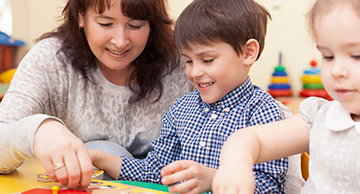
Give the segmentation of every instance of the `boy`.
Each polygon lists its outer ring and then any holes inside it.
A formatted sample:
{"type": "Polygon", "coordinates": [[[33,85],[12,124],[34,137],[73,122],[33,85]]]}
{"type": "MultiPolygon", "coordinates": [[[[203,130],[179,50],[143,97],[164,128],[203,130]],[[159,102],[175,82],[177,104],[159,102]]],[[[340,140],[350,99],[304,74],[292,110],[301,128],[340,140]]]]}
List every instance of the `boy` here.
{"type": "MultiPolygon", "coordinates": [[[[248,75],[251,66],[259,57],[263,49],[266,32],[267,21],[270,14],[261,6],[252,0],[194,0],[180,15],[175,26],[175,40],[186,59],[186,76],[198,90],[179,98],[163,117],[160,137],[152,142],[153,151],[143,160],[125,157],[116,157],[102,152],[91,150],[89,152],[95,166],[106,171],[110,175],[121,180],[128,180],[160,183],[167,185],[181,182],[169,187],[169,192],[182,192],[199,193],[211,190],[211,181],[219,165],[219,158],[221,147],[229,135],[236,131],[248,126],[262,124],[284,119],[284,115],[279,105],[267,92],[252,84],[248,75]]],[[[256,193],[283,193],[286,173],[288,164],[287,158],[277,160],[254,166],[255,188],[256,193]]]]}

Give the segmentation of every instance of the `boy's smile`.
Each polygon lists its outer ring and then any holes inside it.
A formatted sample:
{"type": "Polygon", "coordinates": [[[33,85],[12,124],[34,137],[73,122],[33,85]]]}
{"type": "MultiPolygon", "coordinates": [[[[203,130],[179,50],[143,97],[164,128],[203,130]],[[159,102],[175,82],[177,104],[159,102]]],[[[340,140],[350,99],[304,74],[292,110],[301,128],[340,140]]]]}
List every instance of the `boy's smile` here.
{"type": "Polygon", "coordinates": [[[183,55],[186,57],[187,61],[186,70],[186,74],[188,78],[199,91],[203,101],[210,104],[219,101],[227,94],[242,84],[246,79],[248,75],[250,67],[244,64],[244,58],[242,54],[237,54],[231,45],[221,42],[217,42],[209,45],[195,45],[191,47],[191,50],[182,50],[183,55]]]}

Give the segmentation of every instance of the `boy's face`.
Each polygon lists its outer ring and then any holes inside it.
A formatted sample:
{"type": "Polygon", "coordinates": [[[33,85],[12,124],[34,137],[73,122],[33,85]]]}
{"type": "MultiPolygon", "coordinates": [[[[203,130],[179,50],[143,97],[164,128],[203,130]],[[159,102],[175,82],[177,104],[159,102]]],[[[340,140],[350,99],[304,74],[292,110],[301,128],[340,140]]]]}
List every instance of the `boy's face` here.
{"type": "Polygon", "coordinates": [[[242,84],[246,79],[248,75],[250,67],[243,64],[244,58],[242,54],[237,55],[237,54],[231,45],[223,42],[220,42],[209,45],[195,45],[191,47],[191,50],[182,50],[183,55],[187,58],[186,74],[188,78],[199,91],[203,101],[209,104],[216,102],[223,98],[227,94],[242,84]]]}

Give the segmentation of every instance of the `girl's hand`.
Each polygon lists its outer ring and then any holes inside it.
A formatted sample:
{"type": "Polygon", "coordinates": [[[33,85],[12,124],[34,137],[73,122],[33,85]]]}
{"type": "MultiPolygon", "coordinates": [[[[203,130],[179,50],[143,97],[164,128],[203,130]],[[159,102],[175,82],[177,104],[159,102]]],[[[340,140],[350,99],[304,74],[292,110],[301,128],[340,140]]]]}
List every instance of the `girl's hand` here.
{"type": "Polygon", "coordinates": [[[91,161],[84,144],[61,123],[53,119],[46,119],[39,127],[35,135],[34,144],[34,153],[40,161],[45,169],[47,174],[54,182],[58,182],[62,185],[65,185],[69,188],[86,188],[90,185],[93,171],[93,167],[91,161]]]}
{"type": "Polygon", "coordinates": [[[162,179],[162,183],[165,185],[175,184],[173,183],[181,182],[181,183],[173,185],[169,187],[169,192],[174,193],[180,192],[183,193],[202,193],[210,190],[213,177],[217,169],[206,167],[194,161],[188,160],[179,160],[181,161],[176,161],[168,165],[161,170],[162,179]]]}
{"type": "Polygon", "coordinates": [[[216,173],[213,179],[212,184],[212,190],[214,194],[253,194],[254,192],[255,180],[254,178],[252,166],[249,167],[251,168],[242,168],[241,169],[240,164],[236,164],[232,165],[228,164],[229,165],[224,165],[219,168],[216,173]]]}

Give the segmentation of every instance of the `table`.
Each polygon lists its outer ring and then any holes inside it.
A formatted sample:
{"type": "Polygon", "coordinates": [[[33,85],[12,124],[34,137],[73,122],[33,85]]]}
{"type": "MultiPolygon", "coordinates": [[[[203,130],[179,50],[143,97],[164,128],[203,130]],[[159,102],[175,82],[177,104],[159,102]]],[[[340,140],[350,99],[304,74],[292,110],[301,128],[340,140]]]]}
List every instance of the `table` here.
{"type": "Polygon", "coordinates": [[[301,97],[295,97],[291,98],[286,104],[285,102],[285,107],[286,105],[289,109],[290,108],[291,111],[294,115],[298,113],[299,105],[302,101],[306,99],[307,98],[301,97]]]}
{"type": "Polygon", "coordinates": [[[28,159],[24,161],[24,162],[18,169],[11,174],[7,175],[0,175],[0,194],[4,194],[18,192],[38,187],[44,187],[54,185],[54,183],[52,182],[45,183],[41,182],[37,182],[37,174],[45,173],[45,171],[40,162],[36,159],[28,159]]]}
{"type": "MultiPolygon", "coordinates": [[[[37,178],[37,174],[46,173],[40,162],[36,159],[27,159],[18,169],[11,174],[7,175],[0,175],[0,194],[5,194],[19,192],[28,190],[36,188],[41,188],[51,186],[58,183],[50,182],[38,182],[36,178],[37,178]]],[[[155,190],[164,192],[168,192],[168,187],[163,185],[159,185],[155,184],[142,182],[126,181],[112,181],[115,182],[130,185],[147,188],[155,190]]]]}
{"type": "MultiPolygon", "coordinates": [[[[40,188],[53,185],[55,184],[53,182],[47,183],[41,182],[37,182],[36,177],[37,179],[37,174],[46,173],[40,162],[36,159],[28,159],[15,171],[9,175],[0,175],[0,194],[4,194],[18,192],[35,188],[40,188]]],[[[167,192],[167,186],[136,182],[126,181],[118,181],[121,183],[131,184],[139,186],[167,192]]],[[[300,102],[306,98],[293,98],[285,105],[290,108],[294,115],[297,113],[300,102]]]]}

